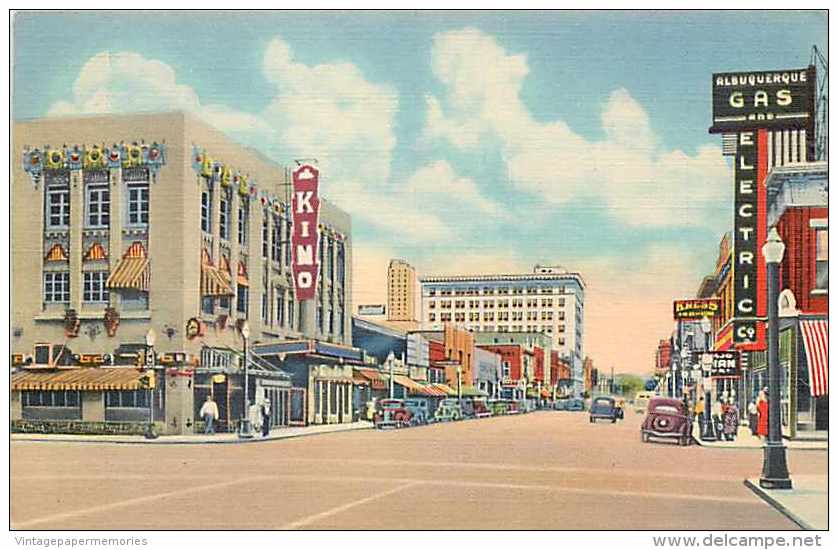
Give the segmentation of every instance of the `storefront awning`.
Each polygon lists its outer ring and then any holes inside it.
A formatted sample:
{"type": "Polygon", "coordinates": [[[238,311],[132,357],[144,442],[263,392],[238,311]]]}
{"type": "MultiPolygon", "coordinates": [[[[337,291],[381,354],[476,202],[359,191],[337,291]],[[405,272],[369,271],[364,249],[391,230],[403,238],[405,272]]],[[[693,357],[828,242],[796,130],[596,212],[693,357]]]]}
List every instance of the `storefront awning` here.
{"type": "Polygon", "coordinates": [[[434,383],[433,386],[440,390],[445,392],[448,396],[456,397],[458,395],[457,391],[453,389],[445,384],[438,383],[434,383]]]}
{"type": "Polygon", "coordinates": [[[810,392],[811,396],[816,397],[828,395],[828,320],[800,320],[800,326],[803,337],[804,345],[808,367],[810,392]]]}
{"type": "Polygon", "coordinates": [[[105,368],[98,367],[94,368],[79,368],[37,371],[24,371],[16,373],[11,377],[11,391],[58,390],[100,391],[105,390],[133,390],[140,389],[139,379],[145,374],[132,367],[119,367],[105,368]]]}
{"type": "Polygon", "coordinates": [[[463,386],[461,390],[462,397],[488,397],[488,393],[482,390],[481,390],[474,386],[463,386]]]}
{"type": "Polygon", "coordinates": [[[403,375],[394,375],[394,382],[402,386],[407,389],[409,394],[432,397],[440,395],[439,393],[429,389],[429,387],[413,380],[403,375]]]}
{"type": "Polygon", "coordinates": [[[387,386],[387,382],[381,373],[371,369],[354,369],[353,378],[356,384],[368,383],[372,389],[385,389],[387,386]]]}

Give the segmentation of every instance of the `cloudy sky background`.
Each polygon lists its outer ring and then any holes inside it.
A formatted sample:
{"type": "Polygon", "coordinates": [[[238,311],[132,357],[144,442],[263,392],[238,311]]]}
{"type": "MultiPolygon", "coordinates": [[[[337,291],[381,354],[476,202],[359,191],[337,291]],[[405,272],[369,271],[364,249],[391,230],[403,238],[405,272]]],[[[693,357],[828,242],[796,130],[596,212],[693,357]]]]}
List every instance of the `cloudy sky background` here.
{"type": "Polygon", "coordinates": [[[325,197],[353,214],[355,303],[382,303],[388,259],[403,257],[425,274],[528,272],[535,263],[559,264],[581,273],[587,282],[585,351],[602,368],[644,373],[652,368],[656,342],[672,331],[671,300],[694,295],[702,276],[713,271],[719,239],[732,224],[732,170],[721,154],[719,137],[706,133],[710,122],[710,79],[713,72],[804,67],[814,43],[824,52],[827,38],[826,14],[813,12],[623,13],[602,12],[294,13],[225,14],[224,13],[18,14],[13,27],[13,115],[16,119],[96,113],[185,110],[284,163],[303,157],[320,159],[325,197]]]}

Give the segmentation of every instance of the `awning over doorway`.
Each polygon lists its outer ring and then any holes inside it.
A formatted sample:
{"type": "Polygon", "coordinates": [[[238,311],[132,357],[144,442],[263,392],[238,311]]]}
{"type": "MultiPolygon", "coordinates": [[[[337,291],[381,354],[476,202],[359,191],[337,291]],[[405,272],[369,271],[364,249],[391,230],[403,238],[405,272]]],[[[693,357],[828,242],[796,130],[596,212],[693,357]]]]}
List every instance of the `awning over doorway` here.
{"type": "Polygon", "coordinates": [[[387,383],[382,374],[372,369],[354,369],[353,377],[357,384],[368,383],[372,389],[384,389],[387,387],[387,383]]]}
{"type": "Polygon", "coordinates": [[[16,373],[12,376],[11,385],[12,391],[63,390],[98,391],[107,390],[132,390],[141,389],[139,380],[145,373],[131,367],[120,367],[104,368],[91,368],[53,369],[41,371],[25,371],[16,373]]]}
{"type": "Polygon", "coordinates": [[[819,320],[801,320],[800,324],[808,366],[810,394],[815,397],[828,395],[828,320],[823,319],[819,320]]]}

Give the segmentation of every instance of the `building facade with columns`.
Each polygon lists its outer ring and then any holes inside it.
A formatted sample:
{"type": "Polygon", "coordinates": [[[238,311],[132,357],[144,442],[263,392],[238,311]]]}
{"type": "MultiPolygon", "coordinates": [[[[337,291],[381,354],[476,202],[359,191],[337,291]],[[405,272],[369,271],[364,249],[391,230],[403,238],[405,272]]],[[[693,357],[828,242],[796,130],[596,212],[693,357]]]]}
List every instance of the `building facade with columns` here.
{"type": "MultiPolygon", "coordinates": [[[[319,275],[315,300],[295,301],[290,265],[289,172],[274,160],[236,142],[187,113],[61,117],[15,122],[13,129],[12,212],[12,364],[21,371],[12,380],[12,421],[66,421],[102,425],[106,431],[131,430],[122,420],[143,418],[152,398],[161,431],[180,434],[197,428],[198,387],[224,401],[222,415],[232,422],[241,414],[243,323],[248,323],[251,344],[306,338],[338,344],[351,344],[351,223],[348,214],[322,199],[319,227],[319,275]],[[119,367],[143,363],[148,331],[154,332],[154,398],[145,396],[134,374],[119,367]],[[71,381],[55,381],[72,370],[71,381]]],[[[257,379],[285,378],[271,365],[251,364],[257,379]]]]}

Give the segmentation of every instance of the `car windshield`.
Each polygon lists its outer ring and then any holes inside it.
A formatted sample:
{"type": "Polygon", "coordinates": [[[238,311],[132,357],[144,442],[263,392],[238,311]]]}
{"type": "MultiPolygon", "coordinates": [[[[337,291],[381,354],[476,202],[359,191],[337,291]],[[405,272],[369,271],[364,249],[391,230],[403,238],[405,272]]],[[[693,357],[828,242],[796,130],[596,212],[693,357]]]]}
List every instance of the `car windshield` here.
{"type": "Polygon", "coordinates": [[[675,406],[665,405],[659,405],[655,407],[654,411],[658,413],[673,414],[680,414],[680,412],[675,406]]]}
{"type": "Polygon", "coordinates": [[[593,403],[597,406],[611,406],[612,402],[610,400],[606,399],[598,399],[593,403]]]}
{"type": "Polygon", "coordinates": [[[382,405],[383,408],[398,408],[402,405],[398,402],[384,402],[382,405]]]}

